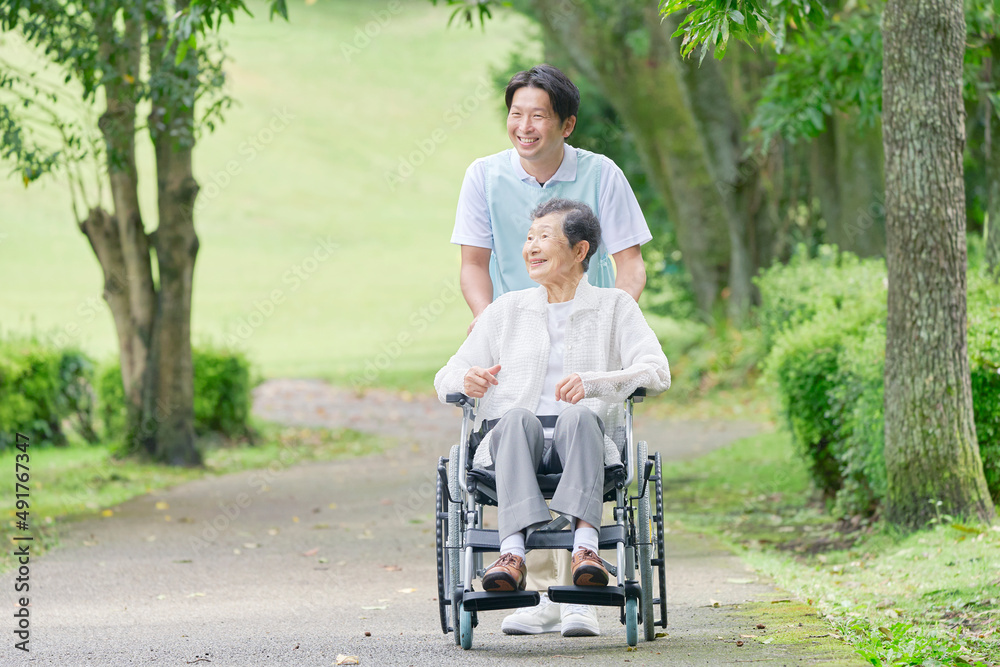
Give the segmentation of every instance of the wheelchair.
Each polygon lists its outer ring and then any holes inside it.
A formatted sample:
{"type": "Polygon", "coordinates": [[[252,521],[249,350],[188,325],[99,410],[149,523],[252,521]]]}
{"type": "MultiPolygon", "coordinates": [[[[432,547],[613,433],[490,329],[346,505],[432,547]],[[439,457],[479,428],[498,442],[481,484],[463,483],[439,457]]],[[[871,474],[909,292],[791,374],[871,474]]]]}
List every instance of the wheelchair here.
{"type": "MultiPolygon", "coordinates": [[[[608,586],[551,586],[547,592],[551,602],[620,607],[620,622],[625,625],[627,645],[634,646],[638,643],[638,626],[642,625],[646,642],[655,640],[657,626],[666,629],[667,617],[661,459],[659,452],[648,454],[646,441],[633,442],[632,429],[633,403],[642,401],[646,391],[640,387],[626,401],[622,463],[605,466],[604,503],[614,502],[612,524],[599,527],[599,549],[615,551],[615,563],[603,562],[612,578],[608,586]],[[636,494],[631,496],[633,480],[638,480],[636,494]]],[[[497,505],[495,472],[491,470],[475,469],[472,465],[474,450],[470,441],[479,401],[460,393],[451,393],[445,398],[462,409],[461,438],[451,449],[447,458],[440,456],[437,467],[436,506],[437,586],[442,633],[453,633],[455,643],[470,650],[479,612],[534,606],[540,603],[539,591],[491,592],[475,591],[472,584],[484,574],[483,553],[499,552],[499,531],[484,528],[484,507],[497,505]]],[[[573,549],[573,535],[564,516],[527,535],[526,549],[573,549]]],[[[561,474],[538,474],[538,481],[544,497],[550,501],[561,474]]]]}

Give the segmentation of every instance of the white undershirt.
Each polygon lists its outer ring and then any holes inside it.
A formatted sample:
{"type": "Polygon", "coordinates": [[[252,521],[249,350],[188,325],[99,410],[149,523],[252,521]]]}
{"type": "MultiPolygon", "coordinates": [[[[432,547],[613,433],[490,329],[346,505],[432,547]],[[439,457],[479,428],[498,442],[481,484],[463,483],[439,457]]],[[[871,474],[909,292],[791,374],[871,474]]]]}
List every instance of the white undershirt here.
{"type": "MultiPolygon", "coordinates": [[[[547,370],[543,383],[541,396],[536,411],[536,415],[559,415],[569,404],[563,401],[557,401],[555,397],[556,385],[565,377],[564,367],[565,334],[567,321],[572,310],[573,300],[561,303],[547,303],[547,325],[550,341],[550,347],[547,370]]],[[[545,429],[545,437],[551,437],[551,429],[545,429]]]]}

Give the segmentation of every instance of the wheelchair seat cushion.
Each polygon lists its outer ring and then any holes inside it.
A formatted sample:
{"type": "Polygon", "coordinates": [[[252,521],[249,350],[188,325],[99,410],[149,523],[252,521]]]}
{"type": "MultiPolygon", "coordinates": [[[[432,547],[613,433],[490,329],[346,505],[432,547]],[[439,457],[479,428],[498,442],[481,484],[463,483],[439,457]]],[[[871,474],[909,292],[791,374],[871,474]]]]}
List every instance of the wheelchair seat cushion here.
{"type": "MultiPolygon", "coordinates": [[[[475,468],[468,472],[468,477],[471,489],[474,482],[478,502],[491,505],[496,505],[496,471],[491,469],[475,468]]],[[[620,463],[605,466],[604,497],[605,502],[614,500],[614,493],[619,483],[623,483],[627,475],[625,466],[620,463]]],[[[544,498],[551,499],[561,479],[562,473],[549,473],[535,475],[544,498]]]]}

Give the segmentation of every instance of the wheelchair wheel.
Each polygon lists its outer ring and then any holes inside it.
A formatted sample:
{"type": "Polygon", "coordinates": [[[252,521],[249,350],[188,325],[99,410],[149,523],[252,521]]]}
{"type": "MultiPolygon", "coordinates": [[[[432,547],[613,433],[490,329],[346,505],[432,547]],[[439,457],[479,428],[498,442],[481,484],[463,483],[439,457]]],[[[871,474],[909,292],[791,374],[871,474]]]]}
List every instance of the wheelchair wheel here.
{"type": "Polygon", "coordinates": [[[656,538],[657,556],[656,565],[658,570],[659,590],[659,596],[658,600],[661,614],[659,625],[665,629],[667,627],[668,619],[666,584],[665,547],[664,540],[664,519],[662,483],[662,467],[661,456],[658,451],[655,455],[655,465],[653,473],[655,479],[656,501],[656,538]]]}
{"type": "MultiPolygon", "coordinates": [[[[643,496],[638,499],[637,535],[638,547],[638,561],[640,576],[641,598],[641,617],[646,641],[653,641],[655,637],[655,621],[653,613],[654,586],[653,581],[651,526],[652,520],[650,508],[650,484],[647,483],[643,496]]],[[[648,459],[648,444],[644,441],[639,441],[637,445],[638,452],[637,461],[638,470],[644,471],[645,463],[648,459]]]]}
{"type": "MultiPolygon", "coordinates": [[[[443,633],[448,634],[452,629],[449,623],[448,608],[451,595],[451,587],[448,569],[445,564],[448,557],[446,546],[448,539],[450,518],[447,514],[448,510],[447,498],[444,492],[444,484],[439,475],[437,479],[435,509],[436,515],[435,528],[437,559],[438,597],[440,617],[443,633]]],[[[445,461],[442,457],[439,461],[439,466],[444,465],[445,461]]]]}
{"type": "MultiPolygon", "coordinates": [[[[448,502],[447,559],[448,581],[447,595],[451,600],[451,624],[456,645],[461,644],[457,588],[463,585],[460,569],[460,559],[461,549],[464,543],[464,529],[462,519],[462,504],[458,502],[448,502]]],[[[451,499],[461,499],[459,477],[459,444],[451,447],[448,463],[448,480],[451,499]]]]}
{"type": "Polygon", "coordinates": [[[638,637],[638,619],[637,600],[634,598],[627,598],[625,606],[625,613],[626,637],[628,646],[633,647],[637,645],[638,637]]]}
{"type": "Polygon", "coordinates": [[[460,613],[460,629],[461,645],[463,649],[468,650],[472,648],[473,634],[473,625],[472,612],[462,609],[460,613]]]}

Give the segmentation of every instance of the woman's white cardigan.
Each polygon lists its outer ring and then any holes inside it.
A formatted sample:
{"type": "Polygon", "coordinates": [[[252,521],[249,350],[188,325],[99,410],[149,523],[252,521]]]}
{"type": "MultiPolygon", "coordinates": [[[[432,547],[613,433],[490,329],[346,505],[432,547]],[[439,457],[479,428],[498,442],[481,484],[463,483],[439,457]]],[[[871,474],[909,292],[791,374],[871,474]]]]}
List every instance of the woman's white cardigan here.
{"type": "MultiPolygon", "coordinates": [[[[579,402],[600,416],[605,426],[605,464],[620,463],[619,447],[624,441],[624,401],[636,388],[645,387],[650,396],[670,388],[670,376],[668,362],[655,335],[646,322],[635,300],[623,290],[590,286],[585,275],[577,288],[565,331],[564,376],[578,372],[583,382],[585,397],[579,402]]],[[[464,376],[473,365],[488,368],[499,363],[498,384],[489,388],[479,405],[476,427],[484,420],[498,419],[513,408],[537,409],[548,362],[550,343],[547,322],[547,290],[543,287],[505,293],[483,311],[471,333],[456,353],[435,376],[434,384],[440,399],[444,403],[447,393],[464,391],[464,376]]],[[[483,469],[492,463],[489,444],[491,431],[476,450],[474,466],[483,469]]]]}

